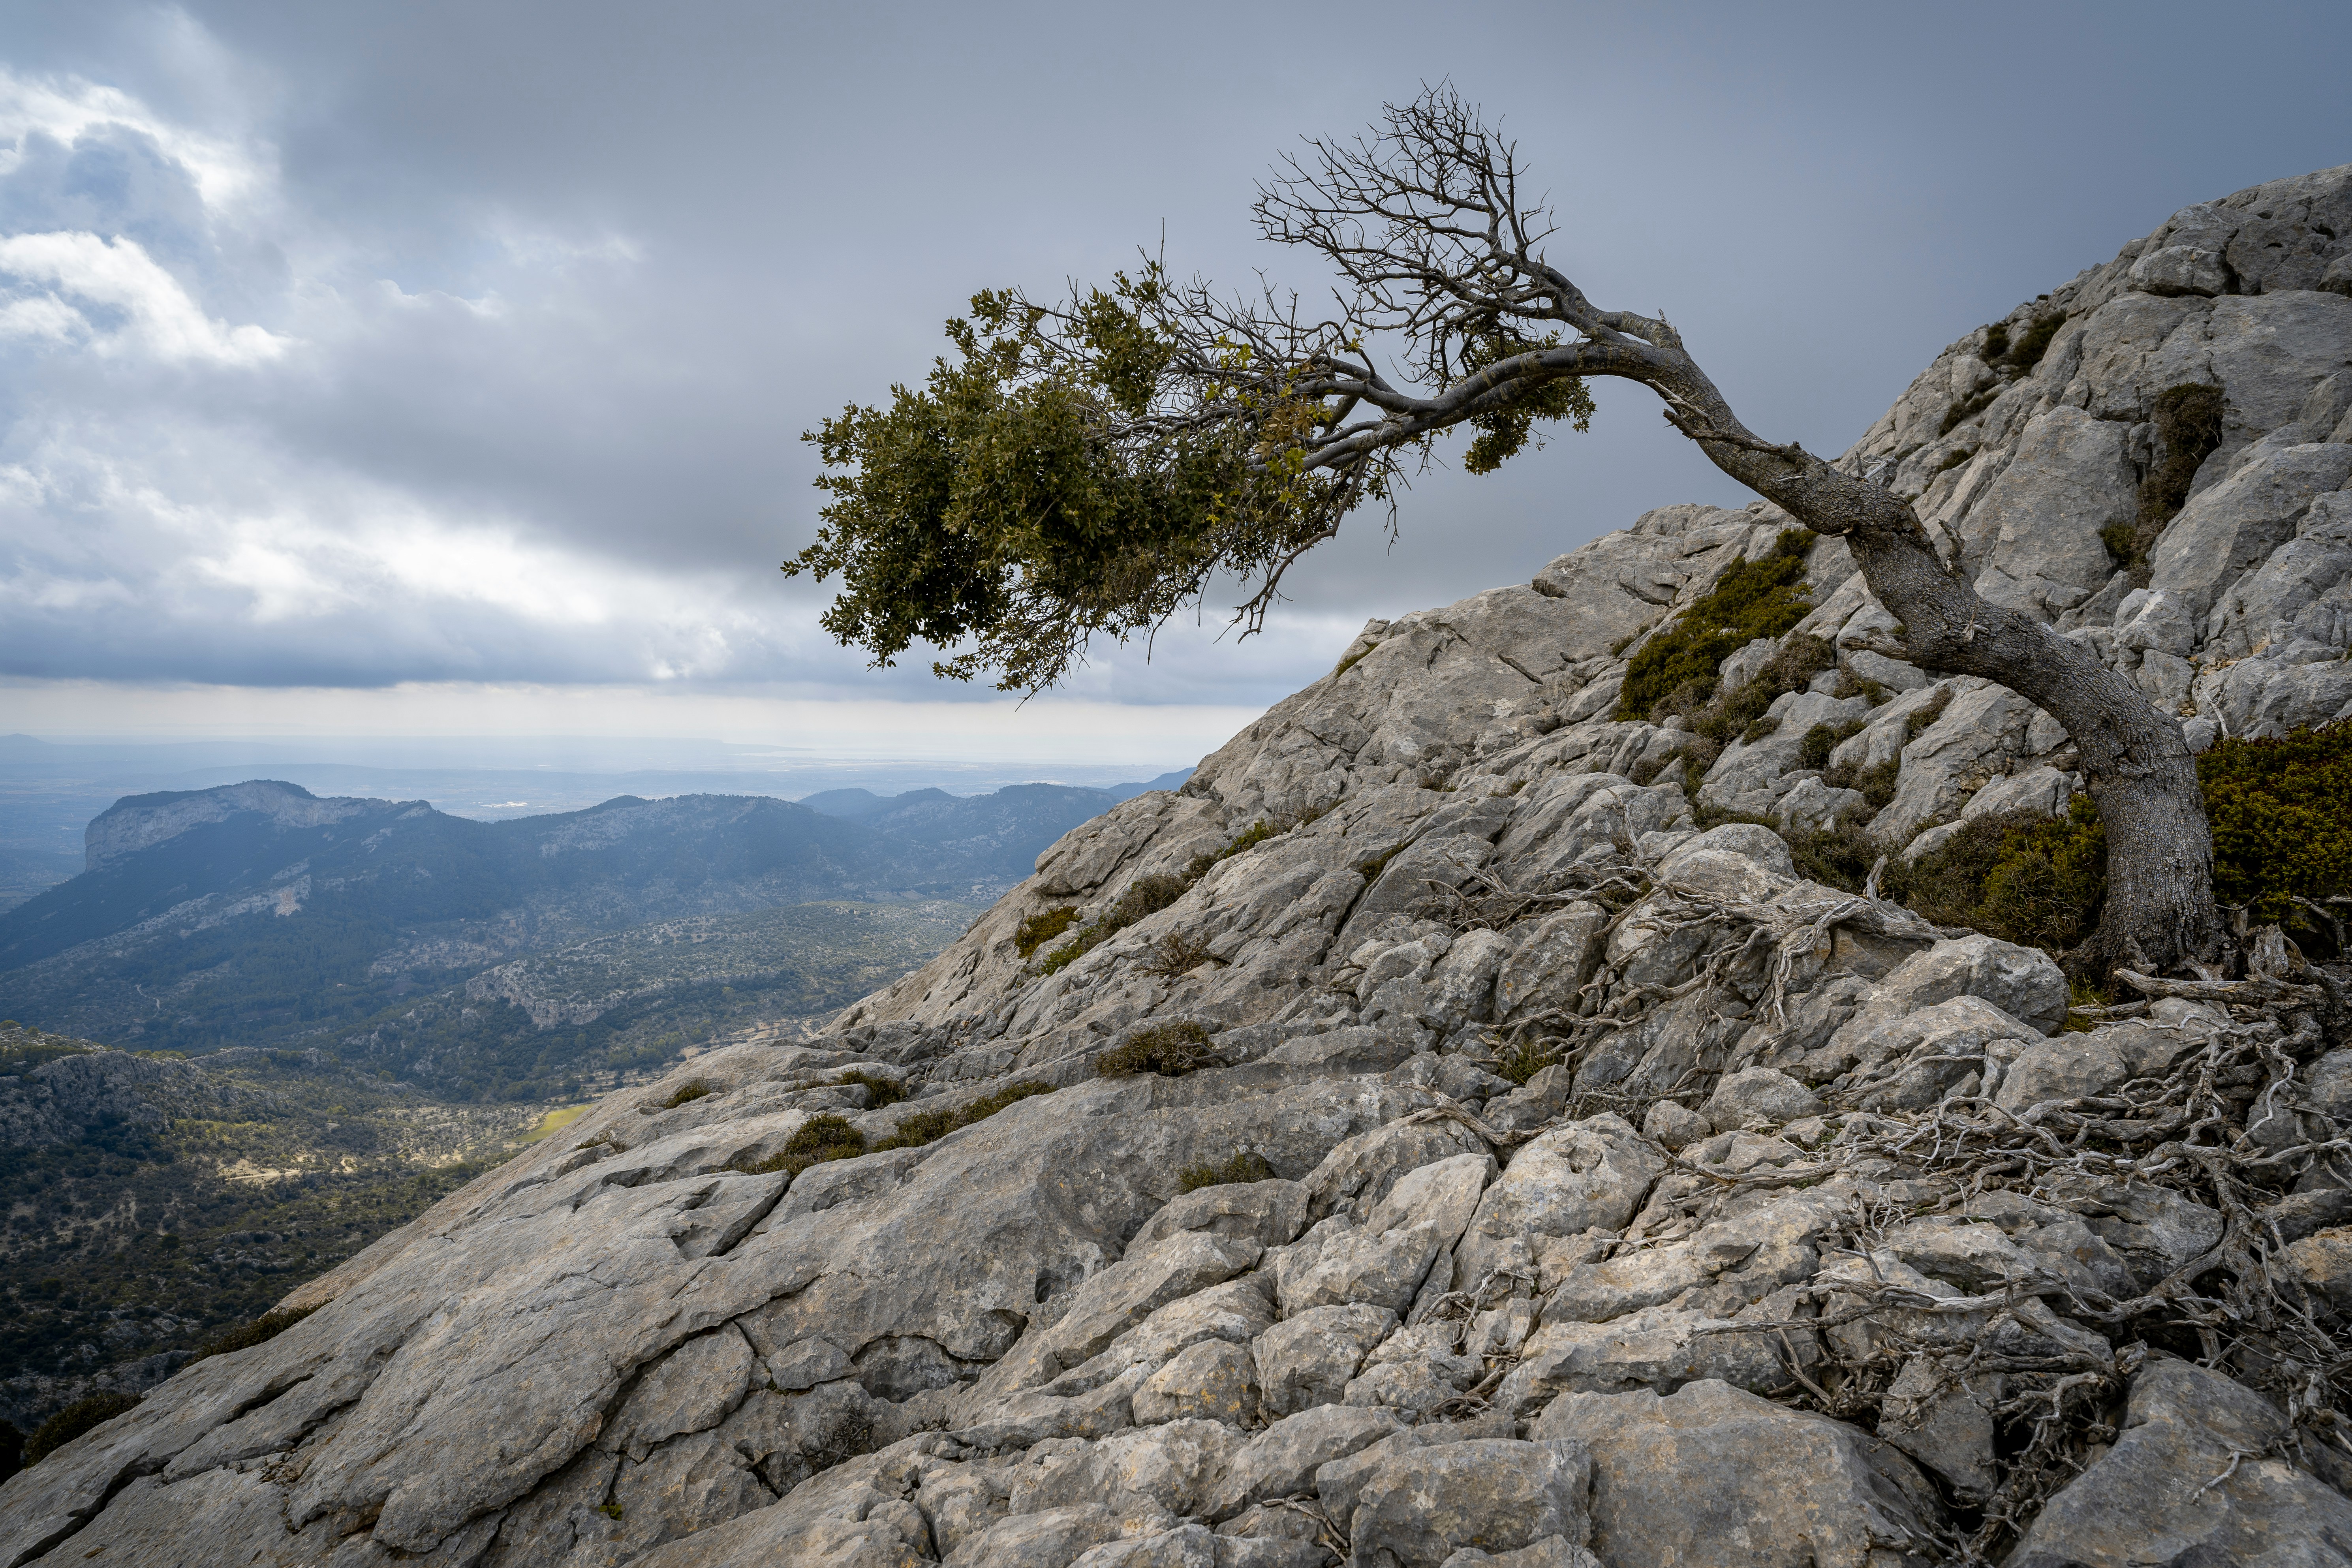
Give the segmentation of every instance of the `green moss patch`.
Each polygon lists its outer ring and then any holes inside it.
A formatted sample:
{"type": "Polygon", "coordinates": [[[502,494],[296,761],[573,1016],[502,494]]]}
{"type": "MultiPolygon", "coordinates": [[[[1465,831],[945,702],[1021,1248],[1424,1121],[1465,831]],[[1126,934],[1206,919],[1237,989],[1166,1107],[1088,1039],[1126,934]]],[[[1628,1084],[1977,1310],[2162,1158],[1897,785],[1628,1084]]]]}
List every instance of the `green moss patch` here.
{"type": "Polygon", "coordinates": [[[1179,1173],[1179,1193],[1188,1193],[1214,1185],[1254,1183],[1276,1178],[1276,1173],[1264,1157],[1252,1151],[1238,1151],[1228,1160],[1220,1163],[1204,1163],[1187,1167],[1179,1173]]]}
{"type": "Polygon", "coordinates": [[[712,1086],[702,1079],[691,1079],[678,1087],[667,1099],[661,1102],[661,1109],[674,1109],[697,1100],[707,1097],[715,1092],[712,1086]]]}

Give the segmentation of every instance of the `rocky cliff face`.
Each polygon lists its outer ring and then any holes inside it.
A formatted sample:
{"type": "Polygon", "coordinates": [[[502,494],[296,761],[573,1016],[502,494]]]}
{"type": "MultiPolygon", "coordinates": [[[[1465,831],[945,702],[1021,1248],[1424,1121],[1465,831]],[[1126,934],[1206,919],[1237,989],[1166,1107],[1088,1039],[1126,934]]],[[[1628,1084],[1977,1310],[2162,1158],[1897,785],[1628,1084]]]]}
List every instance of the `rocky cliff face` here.
{"type": "MultiPolygon", "coordinates": [[[[2066,984],[2048,957],[1801,878],[1780,837],[1746,822],[1702,832],[1669,764],[1696,743],[1690,729],[1612,717],[1639,641],[1780,538],[1785,517],[1667,507],[1511,586],[1366,629],[1336,669],[1210,756],[1181,792],[1140,795],[1070,835],[957,944],[804,1046],[744,1045],[614,1101],[289,1300],[320,1310],[266,1345],[202,1363],[0,1490],[0,1561],[181,1562],[192,1540],[236,1563],[1179,1564],[1864,1564],[2345,1561],[2352,1550],[2326,1338],[2352,1297],[2352,1194],[2315,1162],[2352,1107],[2352,1057],[2315,1019],[2181,997],[2069,1034],[2066,984]],[[2225,1316],[2215,1273],[2254,1247],[2284,1310],[2278,1322],[2225,1316]],[[2204,1172],[2227,1147],[2275,1163],[2262,1190],[2204,1172]]],[[[2352,168],[2192,207],[2111,262],[1949,348],[1845,459],[1912,493],[1983,589],[2087,640],[2209,740],[2335,717],[2351,702],[2352,168]],[[2200,434],[2168,392],[2218,387],[2200,434]]],[[[1888,623],[1832,541],[1807,557],[1813,633],[1845,650],[1708,763],[1696,803],[1801,826],[1870,806],[1807,763],[1806,736],[1843,729],[1830,767],[1895,769],[1868,829],[1895,852],[1974,812],[2059,807],[2074,785],[2064,735],[2000,688],[1929,677],[1869,649],[1888,623]]],[[[1727,660],[1727,681],[1762,677],[1770,644],[1727,660]]]]}

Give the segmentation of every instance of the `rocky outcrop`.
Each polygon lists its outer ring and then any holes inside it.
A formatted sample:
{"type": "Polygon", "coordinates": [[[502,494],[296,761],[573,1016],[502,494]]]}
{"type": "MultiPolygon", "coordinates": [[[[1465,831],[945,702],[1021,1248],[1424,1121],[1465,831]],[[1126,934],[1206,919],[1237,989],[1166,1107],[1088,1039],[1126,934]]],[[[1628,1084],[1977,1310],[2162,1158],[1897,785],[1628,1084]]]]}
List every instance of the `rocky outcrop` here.
{"type": "Polygon", "coordinates": [[[271,1114],[284,1110],[270,1095],[216,1079],[191,1063],[62,1040],[10,1024],[0,1027],[0,1149],[25,1149],[71,1142],[92,1130],[123,1122],[156,1127],[173,1118],[271,1114]]]}
{"type": "MultiPolygon", "coordinates": [[[[2352,1061],[2310,1010],[2290,1023],[2180,997],[2083,1028],[2051,959],[1803,876],[1774,828],[1701,812],[1812,823],[1869,806],[1811,761],[1895,781],[1866,828],[1893,850],[1982,809],[2058,809],[2076,785],[2064,734],[2011,693],[1905,667],[1882,651],[1890,625],[1833,541],[1808,555],[1809,617],[1839,658],[1682,786],[1689,729],[1615,712],[1631,651],[1789,524],[1762,504],[1660,509],[1516,585],[1366,628],[1334,669],[1211,755],[1181,791],[1141,795],[1069,835],[956,944],[806,1044],[740,1044],[603,1106],[290,1300],[320,1309],[268,1343],[200,1363],[0,1490],[0,1561],[163,1562],[192,1538],[240,1563],[711,1565],[762,1563],[1136,1565],[1930,1563],[1978,1551],[2021,1563],[2343,1559],[2331,1361],[2299,1362],[2352,1307],[2352,1194],[2323,1163],[2352,1061]],[[2195,1292],[2256,1244],[2287,1306],[2258,1326],[2195,1292]],[[2271,1164],[2220,1198],[2200,1162],[2226,1149],[2271,1164]]],[[[1940,358],[1845,460],[1910,492],[1985,594],[2052,618],[2211,737],[2341,711],[2345,375],[2352,371],[2352,171],[2332,171],[2204,205],[1940,358]],[[2138,566],[2114,552],[2158,459],[2156,400],[2189,382],[2222,388],[2219,442],[2138,566]]],[[[1727,679],[1763,679],[1769,644],[1734,655],[1727,679]]]]}

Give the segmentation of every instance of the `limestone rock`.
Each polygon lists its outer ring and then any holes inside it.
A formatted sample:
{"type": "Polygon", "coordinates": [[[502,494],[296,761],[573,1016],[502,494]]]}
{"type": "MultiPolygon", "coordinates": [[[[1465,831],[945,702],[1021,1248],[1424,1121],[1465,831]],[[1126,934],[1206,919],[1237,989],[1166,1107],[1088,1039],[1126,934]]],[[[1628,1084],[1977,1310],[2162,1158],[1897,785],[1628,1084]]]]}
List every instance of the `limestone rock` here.
{"type": "Polygon", "coordinates": [[[2261,1396],[2227,1379],[2167,1357],[2152,1361],[2137,1379],[2116,1445],[2082,1476],[2051,1500],[2008,1561],[2017,1568],[2123,1568],[2126,1563],[2325,1563],[2352,1560],[2352,1500],[2271,1450],[2287,1430],[2284,1419],[2261,1396]]]}
{"type": "Polygon", "coordinates": [[[1533,1436],[1582,1442],[1592,1456],[1591,1548],[1606,1563],[1721,1562],[1724,1542],[1739,1542],[1745,1561],[1767,1568],[1923,1568],[1938,1558],[1932,1532],[1942,1518],[1933,1489],[1894,1447],[1827,1418],[1793,1412],[1717,1382],[1701,1382],[1663,1398],[1653,1393],[1562,1395],[1535,1424],[1533,1436]]]}

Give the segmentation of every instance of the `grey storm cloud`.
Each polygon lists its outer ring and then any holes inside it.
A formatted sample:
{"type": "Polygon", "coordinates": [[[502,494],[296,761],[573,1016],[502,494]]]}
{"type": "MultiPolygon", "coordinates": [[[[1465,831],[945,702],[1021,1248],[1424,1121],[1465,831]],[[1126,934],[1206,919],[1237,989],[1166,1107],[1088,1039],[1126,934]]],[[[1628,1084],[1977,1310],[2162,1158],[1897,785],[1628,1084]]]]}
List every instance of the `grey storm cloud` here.
{"type": "MultiPolygon", "coordinates": [[[[782,682],[817,695],[938,695],[924,658],[870,673],[815,626],[823,593],[775,572],[816,523],[803,428],[927,370],[943,321],[976,287],[1099,276],[1160,245],[1178,269],[1315,287],[1311,269],[1252,240],[1245,212],[1254,182],[1300,133],[1344,132],[1441,75],[1504,116],[1563,212],[1555,250],[1596,296],[1670,313],[1756,427],[1836,451],[1860,433],[1939,346],[2199,199],[2346,158],[2338,72],[2352,28],[2340,6],[2275,6],[2237,29],[2184,7],[1540,6],[1306,8],[514,4],[121,5],[13,6],[0,38],[0,676],[361,687],[411,680],[782,682]]],[[[1549,557],[1661,503],[1738,498],[1633,395],[1610,393],[1593,429],[1486,479],[1433,472],[1404,501],[1397,540],[1369,515],[1295,576],[1296,601],[1262,644],[1222,639],[1215,607],[1141,651],[1103,652],[1079,686],[1109,700],[1263,703],[1324,668],[1358,622],[1525,577],[1549,557]]]]}

